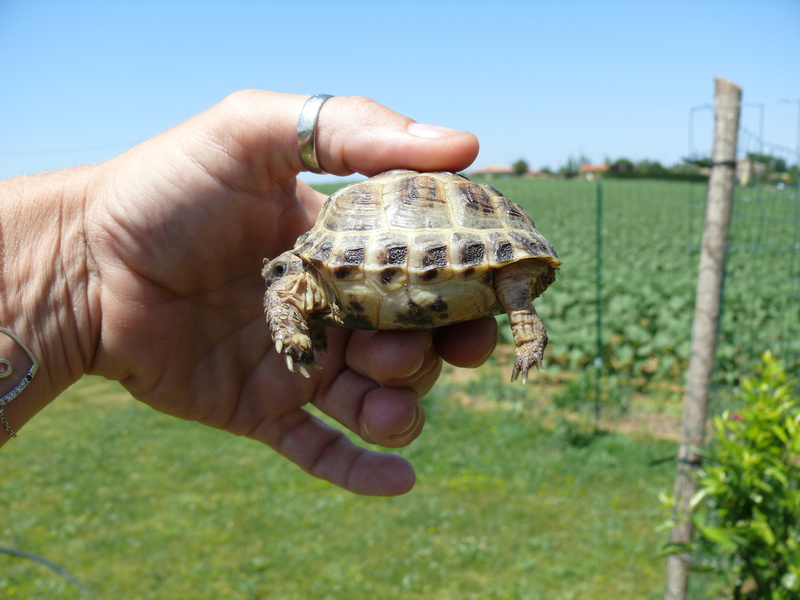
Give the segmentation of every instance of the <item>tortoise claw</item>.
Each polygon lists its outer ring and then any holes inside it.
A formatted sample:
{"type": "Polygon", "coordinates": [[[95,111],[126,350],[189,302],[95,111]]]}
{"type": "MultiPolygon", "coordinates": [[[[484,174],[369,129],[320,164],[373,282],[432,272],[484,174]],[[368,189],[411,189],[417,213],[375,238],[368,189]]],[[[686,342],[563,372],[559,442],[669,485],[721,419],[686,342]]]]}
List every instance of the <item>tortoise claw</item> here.
{"type": "Polygon", "coordinates": [[[274,346],[277,354],[283,355],[286,366],[289,371],[294,373],[298,373],[306,378],[310,378],[309,367],[321,369],[314,359],[313,346],[306,349],[307,344],[302,343],[311,341],[306,337],[306,339],[298,338],[287,339],[283,338],[274,341],[274,346]]]}
{"type": "Polygon", "coordinates": [[[312,360],[307,364],[300,359],[293,358],[291,354],[285,354],[284,356],[287,368],[291,372],[298,373],[307,379],[311,377],[306,364],[317,368],[321,368],[312,360]]]}
{"type": "Polygon", "coordinates": [[[512,382],[516,381],[520,376],[523,384],[527,384],[528,373],[531,367],[540,368],[542,363],[543,346],[539,343],[535,342],[527,342],[522,345],[517,347],[515,354],[515,361],[510,380],[512,382]]]}

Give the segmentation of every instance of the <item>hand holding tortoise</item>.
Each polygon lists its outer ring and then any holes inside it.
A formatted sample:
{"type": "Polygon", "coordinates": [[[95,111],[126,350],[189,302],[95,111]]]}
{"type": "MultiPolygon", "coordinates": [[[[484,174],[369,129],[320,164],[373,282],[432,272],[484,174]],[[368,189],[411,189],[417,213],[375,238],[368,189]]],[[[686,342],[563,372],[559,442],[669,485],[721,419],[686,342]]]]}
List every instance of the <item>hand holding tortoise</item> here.
{"type": "MultiPolygon", "coordinates": [[[[0,182],[2,244],[16,252],[6,254],[0,309],[2,324],[26,342],[42,366],[26,391],[4,408],[8,421],[16,429],[86,372],[119,380],[134,396],[160,411],[253,438],[270,446],[311,473],[358,493],[385,495],[404,493],[414,484],[413,471],[405,459],[356,447],[342,432],[317,420],[302,407],[310,402],[367,441],[390,447],[405,445],[420,435],[423,419],[418,400],[435,382],[443,359],[461,366],[479,365],[490,353],[497,335],[494,319],[483,319],[432,331],[329,331],[328,352],[319,359],[324,368],[307,380],[289,373],[274,347],[263,314],[262,258],[277,256],[312,226],[325,198],[295,178],[303,168],[297,146],[297,119],[306,97],[262,91],[238,92],[207,111],[105,163],[0,182]]],[[[477,140],[470,134],[418,124],[364,98],[334,98],[325,103],[316,132],[317,161],[325,171],[342,176],[354,172],[372,175],[394,168],[451,172],[467,167],[477,154],[477,140]]],[[[0,444],[9,439],[0,429],[0,444]]]]}

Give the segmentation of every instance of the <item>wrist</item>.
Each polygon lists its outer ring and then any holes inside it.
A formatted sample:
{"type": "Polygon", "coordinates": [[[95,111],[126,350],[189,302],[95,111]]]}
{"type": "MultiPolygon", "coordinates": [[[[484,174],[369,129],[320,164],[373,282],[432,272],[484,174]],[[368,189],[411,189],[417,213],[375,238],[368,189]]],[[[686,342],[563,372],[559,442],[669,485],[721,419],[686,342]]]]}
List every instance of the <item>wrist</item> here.
{"type": "MultiPolygon", "coordinates": [[[[0,320],[37,358],[40,365],[38,372],[24,392],[4,407],[4,414],[15,430],[85,373],[93,353],[94,340],[89,299],[89,260],[84,228],[85,205],[99,166],[89,166],[39,175],[21,177],[0,182],[0,320]]],[[[28,368],[29,361],[0,382],[0,395],[10,392],[28,368]]],[[[13,353],[11,339],[0,342],[0,359],[13,353]]],[[[0,444],[8,439],[7,431],[0,429],[0,444]]]]}

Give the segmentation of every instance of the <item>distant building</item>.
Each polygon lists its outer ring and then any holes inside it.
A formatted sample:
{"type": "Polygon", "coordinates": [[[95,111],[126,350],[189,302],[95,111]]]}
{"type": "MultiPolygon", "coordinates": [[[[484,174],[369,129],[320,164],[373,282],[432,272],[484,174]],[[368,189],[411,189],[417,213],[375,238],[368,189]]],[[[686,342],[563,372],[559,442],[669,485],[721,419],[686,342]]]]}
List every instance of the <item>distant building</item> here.
{"type": "Polygon", "coordinates": [[[580,165],[578,173],[580,177],[590,181],[600,177],[610,169],[610,165],[606,164],[593,165],[589,164],[580,165]]]}
{"type": "Polygon", "coordinates": [[[487,165],[470,171],[470,175],[482,176],[488,179],[501,178],[506,178],[514,175],[513,167],[505,165],[494,164],[492,165],[487,165]]]}
{"type": "Polygon", "coordinates": [[[530,170],[524,174],[522,178],[529,179],[552,179],[552,174],[548,172],[542,171],[530,170]]]}
{"type": "Polygon", "coordinates": [[[751,181],[759,177],[763,177],[767,171],[767,166],[762,162],[755,161],[749,156],[737,160],[736,167],[736,175],[740,185],[745,186],[749,185],[751,181]]]}

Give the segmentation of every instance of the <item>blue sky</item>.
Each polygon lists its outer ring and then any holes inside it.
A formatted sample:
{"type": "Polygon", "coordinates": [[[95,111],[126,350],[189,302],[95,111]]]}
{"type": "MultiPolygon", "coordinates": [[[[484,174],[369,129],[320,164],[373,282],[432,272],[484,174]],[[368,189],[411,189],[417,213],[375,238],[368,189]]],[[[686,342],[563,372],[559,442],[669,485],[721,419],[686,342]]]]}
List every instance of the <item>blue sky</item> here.
{"type": "Polygon", "coordinates": [[[712,112],[691,109],[713,101],[713,77],[722,76],[744,87],[743,126],[758,133],[762,114],[765,138],[773,144],[796,147],[800,93],[800,0],[540,1],[361,1],[123,0],[82,1],[0,0],[0,178],[103,160],[199,112],[235,90],[252,87],[292,92],[367,95],[416,120],[473,131],[482,143],[476,164],[509,163],[523,157],[533,167],[559,167],[571,156],[585,155],[594,162],[621,157],[676,163],[691,150],[705,153],[710,147],[712,112]],[[690,113],[693,121],[693,148],[689,147],[690,113]]]}

